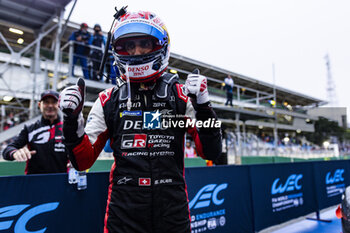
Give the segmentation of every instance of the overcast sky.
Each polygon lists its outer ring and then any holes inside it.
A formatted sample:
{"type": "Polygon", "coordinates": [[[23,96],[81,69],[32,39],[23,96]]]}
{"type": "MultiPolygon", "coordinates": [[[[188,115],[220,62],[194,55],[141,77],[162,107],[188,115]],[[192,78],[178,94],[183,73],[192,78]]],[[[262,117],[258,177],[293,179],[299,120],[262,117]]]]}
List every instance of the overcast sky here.
{"type": "MultiPolygon", "coordinates": [[[[236,0],[232,1],[182,0],[171,1],[149,0],[116,1],[110,0],[78,0],[77,4],[71,17],[71,21],[79,23],[86,22],[91,28],[96,23],[101,24],[103,30],[108,31],[113,19],[114,7],[117,3],[118,10],[121,6],[128,5],[128,11],[148,10],[155,13],[161,17],[168,29],[171,40],[171,51],[178,54],[223,68],[262,81],[273,83],[272,64],[275,63],[275,75],[276,85],[327,101],[327,71],[324,57],[328,52],[330,59],[331,69],[339,106],[348,108],[348,122],[350,118],[349,113],[350,105],[350,0],[236,0]]],[[[69,12],[72,3],[65,9],[69,12]]]]}

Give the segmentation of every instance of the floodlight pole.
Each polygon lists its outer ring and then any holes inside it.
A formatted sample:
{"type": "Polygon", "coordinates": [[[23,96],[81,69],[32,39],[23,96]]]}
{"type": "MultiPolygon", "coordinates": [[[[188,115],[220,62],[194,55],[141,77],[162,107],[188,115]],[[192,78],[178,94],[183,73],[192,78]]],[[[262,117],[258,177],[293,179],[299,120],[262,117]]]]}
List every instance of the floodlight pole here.
{"type": "Polygon", "coordinates": [[[59,37],[60,42],[66,30],[68,22],[70,21],[70,18],[75,7],[77,2],[77,0],[75,0],[72,7],[66,20],[65,19],[65,23],[63,27],[59,36],[59,37]]]}
{"type": "Polygon", "coordinates": [[[274,106],[273,104],[274,110],[274,131],[273,129],[274,135],[274,148],[275,156],[278,156],[278,141],[277,124],[277,115],[276,110],[277,102],[276,93],[275,76],[275,65],[273,62],[272,66],[273,80],[273,90],[274,106]]]}
{"type": "Polygon", "coordinates": [[[58,76],[58,70],[60,55],[60,36],[62,29],[62,18],[63,20],[64,9],[62,9],[59,14],[58,26],[56,34],[55,45],[54,64],[54,70],[53,85],[52,89],[55,90],[57,90],[58,76]]]}
{"type": "Polygon", "coordinates": [[[41,33],[37,33],[37,38],[40,38],[36,42],[35,52],[34,56],[34,60],[33,79],[33,85],[32,96],[30,114],[30,118],[33,118],[35,114],[36,106],[35,96],[36,96],[37,77],[37,76],[39,73],[41,68],[40,67],[40,54],[41,38],[41,33]]]}
{"type": "Polygon", "coordinates": [[[242,149],[241,136],[239,120],[240,120],[240,113],[236,112],[235,114],[236,130],[238,146],[238,153],[236,155],[235,162],[236,164],[238,160],[238,156],[242,156],[242,149]]]}
{"type": "Polygon", "coordinates": [[[3,132],[4,130],[4,125],[5,121],[4,120],[6,116],[6,107],[3,103],[1,106],[1,114],[0,114],[2,118],[1,117],[0,125],[1,129],[0,127],[0,132],[3,132]]]}

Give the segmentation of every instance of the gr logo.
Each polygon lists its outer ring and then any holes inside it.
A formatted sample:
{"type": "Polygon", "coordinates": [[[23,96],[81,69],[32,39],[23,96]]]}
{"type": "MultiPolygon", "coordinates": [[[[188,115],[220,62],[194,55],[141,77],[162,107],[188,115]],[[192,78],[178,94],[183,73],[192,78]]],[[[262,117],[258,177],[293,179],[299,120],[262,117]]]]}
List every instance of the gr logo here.
{"type": "Polygon", "coordinates": [[[281,194],[287,191],[287,192],[290,191],[299,190],[303,187],[302,186],[299,182],[303,177],[303,175],[301,174],[291,174],[288,178],[284,185],[283,184],[283,183],[278,185],[280,178],[275,179],[271,188],[271,193],[272,195],[280,193],[281,194]]]}
{"type": "Polygon", "coordinates": [[[216,205],[220,205],[224,203],[224,198],[220,199],[218,199],[218,195],[222,190],[226,189],[228,185],[227,183],[224,183],[219,185],[215,184],[209,184],[201,188],[195,196],[189,203],[189,207],[191,210],[191,208],[195,209],[207,207],[209,206],[211,201],[216,205]]]}
{"type": "Polygon", "coordinates": [[[145,148],[146,146],[147,135],[145,134],[126,134],[122,136],[122,140],[121,147],[122,149],[139,148],[145,148]]]}
{"type": "Polygon", "coordinates": [[[44,233],[48,227],[45,227],[35,231],[30,231],[26,229],[26,226],[29,221],[36,216],[43,213],[48,212],[55,210],[58,206],[60,202],[53,202],[39,205],[32,208],[27,208],[31,205],[27,204],[24,204],[8,206],[0,208],[0,231],[7,230],[11,228],[14,222],[13,218],[18,215],[25,210],[27,210],[22,214],[21,214],[17,221],[14,225],[13,230],[14,233],[44,233]],[[5,218],[7,220],[1,220],[5,218]]]}

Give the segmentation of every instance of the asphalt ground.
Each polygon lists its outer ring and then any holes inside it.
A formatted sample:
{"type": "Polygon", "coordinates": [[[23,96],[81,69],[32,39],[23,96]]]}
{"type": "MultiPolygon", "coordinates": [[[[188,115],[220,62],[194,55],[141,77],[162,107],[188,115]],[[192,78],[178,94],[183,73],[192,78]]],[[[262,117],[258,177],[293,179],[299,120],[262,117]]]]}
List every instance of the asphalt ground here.
{"type": "MultiPolygon", "coordinates": [[[[305,219],[289,224],[288,225],[278,229],[279,230],[270,231],[268,232],[277,233],[338,233],[342,232],[341,225],[341,220],[337,218],[335,214],[336,208],[336,206],[329,208],[325,211],[320,213],[320,219],[331,220],[331,222],[327,222],[311,220],[305,218],[305,219]]],[[[315,213],[314,215],[308,216],[309,217],[314,218],[316,217],[315,213]]]]}

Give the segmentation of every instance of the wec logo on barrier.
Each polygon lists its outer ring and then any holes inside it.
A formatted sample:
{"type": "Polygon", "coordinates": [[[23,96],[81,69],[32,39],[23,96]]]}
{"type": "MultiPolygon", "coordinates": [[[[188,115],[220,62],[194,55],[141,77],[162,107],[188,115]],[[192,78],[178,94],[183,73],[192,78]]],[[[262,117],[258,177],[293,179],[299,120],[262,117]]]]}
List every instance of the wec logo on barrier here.
{"type": "Polygon", "coordinates": [[[224,183],[220,185],[214,184],[209,184],[201,188],[200,190],[195,196],[189,203],[189,207],[191,210],[193,206],[194,207],[194,209],[208,207],[210,204],[211,199],[212,201],[215,205],[219,205],[223,204],[224,200],[224,198],[220,199],[217,198],[219,192],[227,188],[228,184],[224,183]]]}
{"type": "Polygon", "coordinates": [[[327,173],[325,183],[326,181],[326,185],[332,184],[344,181],[343,175],[344,171],[344,169],[337,169],[334,173],[333,177],[330,172],[327,173]]]}
{"type": "Polygon", "coordinates": [[[299,190],[303,187],[301,186],[303,185],[299,184],[299,180],[303,178],[303,175],[301,174],[293,174],[289,176],[285,184],[283,186],[282,184],[278,185],[280,178],[275,179],[272,186],[271,191],[271,193],[272,195],[280,193],[282,194],[282,193],[290,191],[299,190]]]}
{"type": "MultiPolygon", "coordinates": [[[[53,203],[48,203],[39,205],[35,207],[29,209],[20,216],[14,226],[14,233],[30,233],[35,231],[28,231],[26,228],[27,223],[34,217],[40,214],[51,211],[55,210],[58,206],[60,202],[51,202],[53,203]]],[[[24,210],[31,205],[27,204],[22,204],[20,205],[16,205],[8,206],[0,208],[0,231],[6,230],[10,229],[14,221],[9,217],[14,217],[18,215],[24,210]],[[6,218],[8,220],[3,221],[2,218],[6,218]]],[[[45,227],[41,229],[34,232],[37,233],[43,233],[45,232],[47,228],[45,227]]]]}

